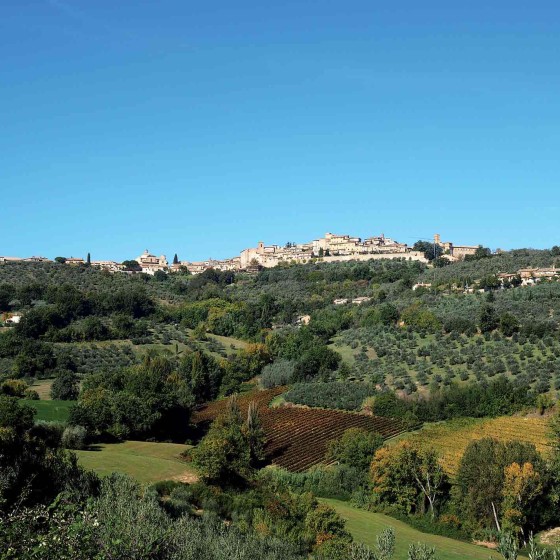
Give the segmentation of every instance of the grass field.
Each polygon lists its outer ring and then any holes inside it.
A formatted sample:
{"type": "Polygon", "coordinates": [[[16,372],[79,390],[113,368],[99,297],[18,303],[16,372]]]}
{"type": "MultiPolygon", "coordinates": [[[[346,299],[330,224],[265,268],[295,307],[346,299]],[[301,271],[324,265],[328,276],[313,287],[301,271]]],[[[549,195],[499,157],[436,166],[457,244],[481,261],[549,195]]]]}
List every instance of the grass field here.
{"type": "Polygon", "coordinates": [[[22,400],[21,402],[29,405],[36,409],[37,413],[35,417],[35,420],[66,422],[68,419],[70,407],[76,402],[74,401],[44,400],[22,400]]]}
{"type": "Polygon", "coordinates": [[[441,455],[443,465],[448,474],[453,475],[457,472],[461,457],[470,441],[490,437],[503,441],[518,440],[534,444],[538,451],[546,455],[549,449],[547,434],[548,428],[548,418],[541,416],[528,417],[518,416],[506,416],[493,419],[459,419],[448,421],[444,423],[428,424],[418,431],[399,438],[418,442],[422,445],[432,447],[441,455]]]}
{"type": "MultiPolygon", "coordinates": [[[[356,362],[356,357],[360,351],[360,347],[353,348],[349,345],[342,342],[338,337],[334,337],[333,343],[329,344],[330,349],[339,353],[342,359],[346,363],[351,366],[356,362]]],[[[369,359],[374,359],[376,355],[375,351],[371,348],[368,348],[367,355],[369,359]]]]}
{"type": "Polygon", "coordinates": [[[229,354],[232,350],[236,350],[234,351],[245,349],[249,344],[245,341],[231,337],[227,337],[208,333],[207,336],[208,338],[212,338],[223,344],[229,354]]]}
{"type": "Polygon", "coordinates": [[[142,483],[151,483],[162,480],[174,479],[189,482],[196,480],[196,474],[193,468],[179,458],[179,454],[189,446],[179,444],[127,441],[122,443],[97,445],[93,450],[76,451],[80,464],[86,468],[93,470],[102,476],[115,472],[120,472],[128,474],[142,483]]]}
{"type": "Polygon", "coordinates": [[[497,560],[500,555],[480,546],[440,536],[420,532],[405,523],[381,514],[369,512],[351,507],[348,503],[336,500],[322,499],[319,500],[334,507],[343,518],[347,520],[347,528],[353,536],[355,540],[374,547],[376,543],[376,536],[389,527],[394,528],[396,536],[395,560],[407,560],[408,544],[420,542],[436,548],[438,560],[488,560],[491,555],[497,560]]]}
{"type": "Polygon", "coordinates": [[[51,400],[50,392],[54,379],[39,379],[32,384],[30,388],[38,393],[41,400],[51,400]]]}

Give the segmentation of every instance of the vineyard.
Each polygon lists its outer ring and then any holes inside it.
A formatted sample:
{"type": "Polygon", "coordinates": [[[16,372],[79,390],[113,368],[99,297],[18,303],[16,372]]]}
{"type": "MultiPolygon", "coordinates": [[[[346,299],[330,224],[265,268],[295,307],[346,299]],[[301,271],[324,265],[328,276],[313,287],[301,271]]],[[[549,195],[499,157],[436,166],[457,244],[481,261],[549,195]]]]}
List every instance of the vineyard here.
{"type": "Polygon", "coordinates": [[[539,452],[546,455],[549,449],[547,434],[548,430],[548,419],[544,417],[527,417],[506,416],[498,418],[485,420],[458,419],[439,424],[428,425],[416,433],[406,436],[404,438],[436,449],[442,458],[443,467],[451,477],[457,473],[462,455],[470,441],[488,437],[503,441],[517,440],[534,444],[539,452]]]}
{"type": "MultiPolygon", "coordinates": [[[[269,408],[269,404],[272,399],[285,391],[283,387],[243,395],[238,399],[242,414],[246,414],[249,403],[254,400],[257,404],[262,424],[267,437],[266,455],[270,462],[294,472],[301,472],[323,461],[329,440],[339,438],[348,428],[361,428],[380,433],[385,439],[404,433],[405,427],[397,420],[338,411],[292,407],[269,408]]],[[[192,420],[194,424],[201,425],[208,424],[227,409],[227,399],[210,403],[194,413],[192,420]]]]}

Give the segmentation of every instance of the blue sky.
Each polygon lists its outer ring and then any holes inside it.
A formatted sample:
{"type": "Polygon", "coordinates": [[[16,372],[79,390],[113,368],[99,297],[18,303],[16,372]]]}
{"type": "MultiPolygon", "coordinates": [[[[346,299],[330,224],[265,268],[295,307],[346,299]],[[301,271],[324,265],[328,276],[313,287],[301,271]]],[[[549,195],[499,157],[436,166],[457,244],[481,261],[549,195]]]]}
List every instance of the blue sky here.
{"type": "Polygon", "coordinates": [[[329,231],[365,236],[382,233],[408,243],[439,231],[445,240],[506,248],[560,244],[557,224],[560,213],[560,142],[559,1],[506,0],[457,2],[446,0],[247,1],[129,0],[0,0],[0,255],[86,256],[121,260],[136,256],[145,249],[190,260],[231,256],[261,239],[268,243],[311,240],[329,231]]]}

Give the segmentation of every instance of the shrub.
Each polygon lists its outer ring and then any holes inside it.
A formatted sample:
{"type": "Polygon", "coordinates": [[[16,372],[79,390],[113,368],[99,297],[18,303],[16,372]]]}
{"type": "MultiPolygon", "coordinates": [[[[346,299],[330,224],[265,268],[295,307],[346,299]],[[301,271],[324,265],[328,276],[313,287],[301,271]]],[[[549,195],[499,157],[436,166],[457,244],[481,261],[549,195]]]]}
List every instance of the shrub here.
{"type": "Polygon", "coordinates": [[[265,366],[260,377],[260,384],[263,388],[268,389],[289,384],[293,379],[295,365],[293,361],[281,359],[265,366]]]}
{"type": "Polygon", "coordinates": [[[80,450],[85,448],[87,433],[86,429],[82,426],[67,426],[62,434],[61,443],[62,447],[67,449],[71,449],[80,450]]]}
{"type": "Polygon", "coordinates": [[[301,383],[294,385],[290,391],[285,395],[286,400],[295,404],[334,409],[351,410],[359,410],[367,397],[375,394],[377,389],[372,385],[358,382],[354,383],[346,382],[325,382],[323,383],[301,383]]]}
{"type": "Polygon", "coordinates": [[[15,379],[8,379],[3,382],[0,386],[0,392],[5,395],[19,397],[24,397],[26,392],[28,389],[28,385],[24,381],[15,379]]]}
{"type": "Polygon", "coordinates": [[[38,400],[40,399],[39,395],[37,391],[31,389],[27,389],[24,394],[24,398],[28,400],[38,400]]]}
{"type": "Polygon", "coordinates": [[[43,440],[48,447],[57,448],[61,446],[62,435],[65,428],[65,424],[58,422],[49,422],[40,420],[35,423],[32,429],[32,434],[43,440]]]}

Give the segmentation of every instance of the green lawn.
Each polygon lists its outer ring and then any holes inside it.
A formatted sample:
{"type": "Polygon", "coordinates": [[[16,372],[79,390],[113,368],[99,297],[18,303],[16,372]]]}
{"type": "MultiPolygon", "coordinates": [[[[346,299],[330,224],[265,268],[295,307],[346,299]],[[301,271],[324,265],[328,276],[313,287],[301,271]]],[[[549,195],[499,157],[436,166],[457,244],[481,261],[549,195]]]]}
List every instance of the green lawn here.
{"type": "Polygon", "coordinates": [[[35,420],[66,422],[68,419],[70,407],[76,402],[74,401],[48,400],[28,400],[22,399],[22,403],[28,404],[37,410],[35,420]]]}
{"type": "Polygon", "coordinates": [[[96,445],[92,450],[76,451],[80,464],[86,468],[93,470],[103,476],[115,472],[122,472],[130,475],[142,483],[151,483],[162,480],[175,479],[182,479],[186,482],[191,482],[197,477],[194,470],[189,464],[179,460],[179,454],[189,446],[179,444],[129,441],[121,443],[96,445]]]}
{"type": "Polygon", "coordinates": [[[497,560],[502,556],[485,548],[467,543],[436,535],[423,533],[402,522],[382,514],[369,512],[352,507],[346,502],[328,499],[321,499],[321,501],[327,503],[336,509],[341,516],[347,520],[347,528],[356,540],[375,547],[376,536],[389,526],[395,529],[396,539],[395,560],[407,560],[408,545],[412,543],[421,542],[436,548],[438,560],[465,560],[469,559],[482,560],[488,560],[491,555],[497,560]]]}

